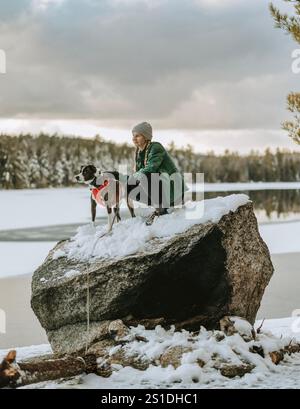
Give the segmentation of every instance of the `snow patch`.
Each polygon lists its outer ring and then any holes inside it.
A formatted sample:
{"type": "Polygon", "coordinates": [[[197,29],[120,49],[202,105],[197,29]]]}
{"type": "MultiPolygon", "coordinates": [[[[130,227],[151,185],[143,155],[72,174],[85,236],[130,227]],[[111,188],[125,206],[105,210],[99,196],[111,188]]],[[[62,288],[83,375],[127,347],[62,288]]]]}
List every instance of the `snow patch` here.
{"type": "Polygon", "coordinates": [[[237,208],[249,202],[249,197],[244,194],[234,194],[228,196],[205,200],[202,202],[188,202],[184,208],[177,209],[172,213],[161,217],[156,220],[152,226],[146,226],[145,221],[142,217],[138,217],[125,220],[115,225],[112,232],[108,235],[101,237],[106,231],[106,227],[102,226],[95,228],[90,225],[86,225],[78,228],[77,233],[70,242],[65,245],[64,250],[68,258],[79,260],[87,260],[92,257],[99,258],[116,258],[131,255],[143,250],[148,242],[154,238],[159,238],[163,239],[183,232],[187,230],[195,224],[203,224],[209,222],[217,223],[224,215],[237,210],[237,208]],[[196,217],[195,209],[204,207],[204,211],[196,217]]]}
{"type": "Polygon", "coordinates": [[[253,329],[250,323],[246,320],[240,317],[230,316],[230,319],[234,324],[235,329],[237,330],[239,334],[244,335],[247,337],[251,337],[252,335],[252,331],[253,329]]]}
{"type": "Polygon", "coordinates": [[[80,274],[80,271],[78,270],[73,270],[75,269],[71,270],[70,270],[65,273],[63,277],[60,278],[71,278],[80,274]]]}
{"type": "Polygon", "coordinates": [[[52,257],[53,260],[55,260],[66,256],[66,253],[60,249],[59,249],[55,251],[52,257]]]}

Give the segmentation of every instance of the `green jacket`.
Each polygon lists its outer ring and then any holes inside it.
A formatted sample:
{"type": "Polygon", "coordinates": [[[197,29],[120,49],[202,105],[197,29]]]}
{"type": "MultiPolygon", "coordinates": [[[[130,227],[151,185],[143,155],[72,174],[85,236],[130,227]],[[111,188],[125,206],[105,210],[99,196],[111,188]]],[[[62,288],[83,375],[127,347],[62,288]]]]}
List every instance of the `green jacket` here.
{"type": "Polygon", "coordinates": [[[166,196],[169,195],[169,200],[170,206],[176,205],[176,202],[181,199],[183,193],[189,189],[185,184],[183,175],[180,173],[171,157],[162,145],[158,142],[151,142],[148,152],[146,167],[144,164],[146,149],[145,149],[138,154],[136,162],[136,171],[133,176],[141,181],[143,174],[150,173],[159,173],[163,184],[163,191],[166,196]],[[170,178],[175,183],[170,183],[170,178]]]}

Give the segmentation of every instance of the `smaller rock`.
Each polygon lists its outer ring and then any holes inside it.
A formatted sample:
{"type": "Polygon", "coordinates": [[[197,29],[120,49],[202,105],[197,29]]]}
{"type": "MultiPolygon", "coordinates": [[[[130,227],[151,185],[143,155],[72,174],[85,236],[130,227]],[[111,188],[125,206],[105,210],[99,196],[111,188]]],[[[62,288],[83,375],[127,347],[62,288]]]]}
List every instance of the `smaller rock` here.
{"type": "Polygon", "coordinates": [[[141,370],[145,370],[149,367],[150,363],[150,361],[137,355],[127,355],[125,350],[121,347],[112,353],[108,360],[111,365],[114,364],[118,364],[124,366],[130,366],[136,369],[141,370]]]}
{"type": "Polygon", "coordinates": [[[269,353],[269,355],[271,359],[273,364],[278,365],[284,358],[284,351],[282,350],[278,351],[274,351],[269,353]]]}
{"type": "Polygon", "coordinates": [[[197,361],[197,363],[201,368],[205,366],[206,364],[206,362],[199,358],[200,359],[197,359],[196,363],[197,361]]]}
{"type": "Polygon", "coordinates": [[[237,333],[247,342],[251,341],[255,339],[255,332],[252,325],[245,319],[240,317],[234,316],[224,316],[220,321],[220,328],[227,336],[231,336],[237,333]]]}
{"type": "Polygon", "coordinates": [[[234,325],[233,321],[231,321],[230,317],[226,316],[220,320],[220,330],[226,334],[227,336],[231,336],[238,332],[237,331],[234,325]]]}
{"type": "Polygon", "coordinates": [[[111,376],[113,372],[112,368],[109,361],[105,360],[102,360],[104,361],[98,363],[97,374],[98,375],[107,378],[111,376]]]}
{"type": "Polygon", "coordinates": [[[225,333],[221,331],[214,331],[214,336],[217,342],[220,342],[225,339],[225,333]]]}
{"type": "Polygon", "coordinates": [[[112,321],[111,321],[108,327],[108,331],[110,336],[116,341],[123,341],[130,333],[129,329],[128,328],[123,322],[121,319],[116,320],[112,321]]]}
{"type": "Polygon", "coordinates": [[[190,347],[177,346],[173,346],[175,347],[170,347],[165,351],[163,353],[160,357],[160,362],[161,366],[165,368],[166,367],[170,365],[172,365],[175,369],[181,365],[181,360],[184,353],[190,352],[194,349],[190,347]]]}
{"type": "Polygon", "coordinates": [[[90,347],[87,352],[89,354],[94,354],[97,358],[104,357],[108,357],[110,348],[114,347],[116,345],[115,344],[114,340],[110,339],[106,339],[98,342],[97,342],[90,347]]]}
{"type": "Polygon", "coordinates": [[[244,376],[246,373],[250,373],[254,368],[256,366],[248,364],[244,364],[239,366],[235,365],[223,365],[220,369],[221,374],[225,377],[229,378],[233,378],[237,376],[240,377],[244,376]]]}
{"type": "Polygon", "coordinates": [[[100,322],[91,322],[90,324],[89,333],[87,333],[87,324],[80,324],[68,325],[61,328],[57,330],[48,332],[48,338],[52,348],[53,352],[59,355],[79,353],[79,354],[85,351],[86,345],[90,346],[99,341],[108,337],[109,336],[109,332],[108,328],[111,321],[104,321],[100,322]]]}
{"type": "Polygon", "coordinates": [[[252,353],[255,353],[259,355],[263,358],[265,358],[265,355],[263,347],[260,345],[254,345],[248,350],[252,353]]]}

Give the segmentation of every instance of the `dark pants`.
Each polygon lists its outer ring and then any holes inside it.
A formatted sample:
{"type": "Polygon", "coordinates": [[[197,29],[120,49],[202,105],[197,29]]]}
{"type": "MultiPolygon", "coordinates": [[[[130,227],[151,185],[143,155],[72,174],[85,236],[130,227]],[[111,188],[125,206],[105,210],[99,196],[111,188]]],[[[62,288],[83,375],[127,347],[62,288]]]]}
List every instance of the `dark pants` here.
{"type": "Polygon", "coordinates": [[[127,192],[129,196],[132,191],[138,187],[140,191],[137,195],[133,193],[133,198],[134,200],[156,208],[162,210],[167,210],[167,207],[163,207],[167,203],[164,199],[164,194],[161,180],[158,181],[158,185],[155,186],[155,190],[159,190],[152,193],[151,178],[153,174],[149,173],[145,173],[145,178],[140,181],[136,179],[132,176],[129,176],[127,182],[127,192]]]}
{"type": "MultiPolygon", "coordinates": [[[[158,192],[152,193],[151,179],[152,173],[149,172],[144,174],[146,178],[140,181],[136,179],[132,176],[126,176],[126,180],[121,180],[126,186],[127,194],[130,198],[131,191],[132,193],[132,199],[139,202],[143,203],[149,206],[152,206],[163,211],[169,208],[174,206],[175,204],[169,203],[165,200],[164,195],[163,188],[161,179],[158,182],[158,192]],[[134,194],[133,190],[138,187],[140,188],[141,192],[137,194],[134,194]],[[166,206],[166,203],[168,203],[169,206],[166,206]]],[[[109,172],[104,172],[113,175],[116,180],[120,181],[120,174],[116,171],[111,171],[109,172]]],[[[184,202],[184,191],[182,197],[182,205],[184,202]]]]}

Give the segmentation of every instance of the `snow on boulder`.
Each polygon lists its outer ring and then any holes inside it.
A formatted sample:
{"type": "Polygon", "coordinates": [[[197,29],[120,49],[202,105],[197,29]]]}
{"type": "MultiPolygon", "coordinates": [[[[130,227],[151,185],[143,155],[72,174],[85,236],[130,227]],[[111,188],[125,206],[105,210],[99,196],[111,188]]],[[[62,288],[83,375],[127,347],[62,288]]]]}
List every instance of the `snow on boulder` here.
{"type": "Polygon", "coordinates": [[[127,325],[137,325],[146,321],[149,329],[158,324],[165,326],[174,325],[178,329],[198,330],[201,325],[209,329],[219,329],[219,320],[226,315],[243,317],[253,324],[265,289],[273,273],[273,268],[268,249],[260,236],[252,204],[246,195],[232,195],[200,202],[199,206],[204,206],[204,214],[197,218],[188,216],[189,209],[181,209],[160,218],[150,227],[145,226],[142,217],[126,220],[114,226],[112,235],[96,240],[103,231],[103,226],[93,231],[91,227],[83,226],[73,238],[58,243],[41,266],[34,273],[32,284],[32,308],[46,331],[53,350],[60,353],[68,353],[83,350],[86,344],[90,345],[104,338],[110,321],[121,319],[127,325]],[[89,288],[89,306],[90,328],[87,335],[87,288],[89,288]]]}

